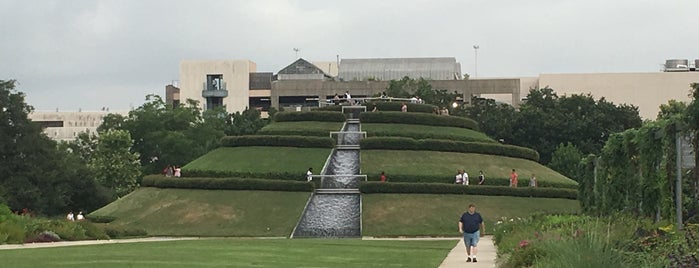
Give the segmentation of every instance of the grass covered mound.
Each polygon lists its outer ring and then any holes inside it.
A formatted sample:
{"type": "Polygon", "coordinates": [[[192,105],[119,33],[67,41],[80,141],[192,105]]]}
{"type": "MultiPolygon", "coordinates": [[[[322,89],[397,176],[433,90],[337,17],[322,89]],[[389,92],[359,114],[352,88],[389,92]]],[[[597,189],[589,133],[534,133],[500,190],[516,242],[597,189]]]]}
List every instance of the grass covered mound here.
{"type": "Polygon", "coordinates": [[[417,139],[439,139],[463,141],[496,142],[484,133],[465,128],[440,126],[431,126],[411,124],[377,123],[362,123],[361,127],[363,131],[366,131],[368,136],[373,137],[387,136],[396,137],[407,137],[417,139]]]}
{"type": "Polygon", "coordinates": [[[248,239],[207,239],[195,240],[118,244],[111,244],[95,246],[78,246],[36,249],[6,250],[1,252],[4,267],[73,267],[82,265],[86,267],[262,267],[355,267],[359,268],[374,267],[437,267],[455,244],[455,241],[393,241],[334,239],[312,239],[274,240],[248,239]]]}
{"type": "Polygon", "coordinates": [[[468,173],[471,183],[477,182],[477,177],[480,170],[485,171],[485,185],[509,185],[509,173],[513,168],[519,173],[519,186],[526,186],[532,174],[536,175],[540,187],[552,187],[574,188],[578,186],[576,182],[554,171],[547,167],[533,161],[523,159],[500,156],[477,154],[427,151],[391,150],[361,150],[361,169],[363,173],[368,175],[368,180],[378,180],[380,172],[384,171],[389,181],[398,182],[430,182],[453,183],[457,169],[463,169],[468,173]]]}
{"type": "Polygon", "coordinates": [[[90,214],[91,217],[109,216],[116,218],[109,225],[126,226],[137,226],[146,230],[149,235],[184,236],[240,236],[287,237],[292,231],[302,212],[310,193],[302,192],[235,191],[229,190],[162,189],[157,188],[143,187],[120,199],[90,214]]]}
{"type": "Polygon", "coordinates": [[[486,233],[493,234],[493,225],[502,217],[515,218],[529,216],[533,213],[576,213],[580,211],[578,200],[497,196],[409,194],[369,194],[362,196],[362,223],[364,236],[459,236],[457,223],[461,215],[472,202],[483,217],[486,227],[486,233]]]}
{"type": "Polygon", "coordinates": [[[200,157],[186,165],[182,169],[183,176],[222,177],[232,177],[265,178],[287,180],[305,180],[305,172],[311,167],[318,173],[324,165],[326,160],[332,149],[326,148],[270,147],[252,146],[248,147],[224,147],[218,148],[200,157]]]}

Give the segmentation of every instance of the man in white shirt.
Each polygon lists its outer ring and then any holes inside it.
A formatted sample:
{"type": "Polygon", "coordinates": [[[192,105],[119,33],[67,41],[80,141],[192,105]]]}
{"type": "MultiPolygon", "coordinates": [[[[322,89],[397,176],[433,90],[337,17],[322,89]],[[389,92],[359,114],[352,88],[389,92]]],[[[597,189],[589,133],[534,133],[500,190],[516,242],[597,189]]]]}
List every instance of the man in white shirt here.
{"type": "Polygon", "coordinates": [[[463,185],[469,185],[469,177],[468,175],[464,170],[462,176],[463,181],[463,185]]]}
{"type": "Polygon", "coordinates": [[[312,171],[312,167],[308,169],[307,174],[307,181],[310,181],[308,182],[312,181],[312,175],[313,175],[312,171]]]}
{"type": "Polygon", "coordinates": [[[457,173],[455,177],[455,184],[462,184],[463,182],[463,177],[462,172],[461,170],[457,170],[457,173]]]}

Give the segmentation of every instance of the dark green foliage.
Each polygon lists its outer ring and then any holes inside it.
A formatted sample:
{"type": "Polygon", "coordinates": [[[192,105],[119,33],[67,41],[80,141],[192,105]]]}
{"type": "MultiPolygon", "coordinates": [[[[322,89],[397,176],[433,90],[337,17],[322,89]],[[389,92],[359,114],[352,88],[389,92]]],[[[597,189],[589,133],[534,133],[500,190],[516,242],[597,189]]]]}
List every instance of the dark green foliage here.
{"type": "Polygon", "coordinates": [[[474,130],[478,130],[478,123],[468,118],[452,116],[443,116],[434,114],[414,113],[392,112],[366,112],[360,114],[360,121],[363,123],[390,123],[413,124],[436,126],[442,126],[466,128],[474,130]]]}
{"type": "Polygon", "coordinates": [[[227,147],[250,146],[276,146],[295,147],[318,148],[334,148],[334,140],[329,137],[297,136],[262,135],[255,135],[253,136],[231,136],[223,137],[221,141],[222,145],[227,147]]]}
{"type": "Polygon", "coordinates": [[[119,226],[108,225],[104,226],[105,233],[112,239],[120,238],[135,237],[143,237],[147,235],[147,231],[143,229],[134,228],[130,228],[119,226]]]}
{"type": "Polygon", "coordinates": [[[109,223],[117,219],[116,218],[116,217],[100,215],[98,215],[89,214],[85,216],[88,221],[95,223],[109,223]]]}
{"type": "MultiPolygon", "coordinates": [[[[396,101],[377,101],[373,102],[369,102],[360,104],[367,107],[367,111],[371,111],[373,104],[376,104],[378,111],[401,111],[402,102],[396,101]]],[[[435,105],[425,104],[421,104],[405,102],[408,108],[408,113],[432,113],[436,107],[435,105]]],[[[341,111],[343,106],[339,105],[332,105],[314,109],[317,111],[341,111]]]]}
{"type": "Polygon", "coordinates": [[[369,137],[361,140],[361,149],[380,149],[403,150],[419,150],[438,151],[485,154],[506,156],[510,157],[526,159],[538,161],[539,157],[537,152],[531,149],[510,145],[505,145],[496,143],[480,142],[468,142],[431,139],[418,140],[410,138],[394,137],[369,137]]]}
{"type": "Polygon", "coordinates": [[[559,97],[550,87],[536,90],[531,90],[527,96],[527,102],[521,105],[512,126],[513,135],[512,140],[504,140],[508,143],[535,149],[541,154],[541,162],[545,164],[550,162],[552,153],[556,150],[557,146],[562,143],[570,142],[584,154],[599,153],[608,137],[613,133],[617,133],[630,128],[639,127],[642,122],[638,113],[638,108],[634,106],[623,105],[616,105],[603,99],[596,100],[590,95],[575,95],[559,97]]]}
{"type": "Polygon", "coordinates": [[[336,122],[343,122],[346,120],[345,116],[341,113],[330,111],[311,111],[307,112],[280,112],[276,113],[274,117],[274,121],[278,122],[299,121],[313,121],[336,122]]]}
{"type": "MultiPolygon", "coordinates": [[[[224,123],[224,133],[227,135],[237,136],[238,135],[250,135],[255,133],[268,123],[260,117],[261,112],[255,109],[246,108],[242,113],[238,112],[228,115],[224,123]]],[[[204,114],[205,122],[212,122],[212,120],[206,117],[206,112],[216,111],[214,110],[207,110],[204,114]]],[[[226,113],[223,107],[219,107],[220,110],[219,115],[225,116],[226,113]]],[[[221,126],[221,124],[213,120],[215,126],[221,126]]],[[[217,117],[221,119],[221,116],[217,117]]]]}
{"type": "MultiPolygon", "coordinates": [[[[136,109],[129,112],[128,117],[114,116],[105,116],[105,123],[98,128],[99,132],[114,129],[127,130],[134,142],[133,151],[140,153],[140,161],[145,174],[160,173],[163,168],[168,165],[174,165],[181,166],[219,146],[219,139],[224,136],[224,130],[230,132],[227,125],[222,125],[229,116],[222,110],[211,110],[203,114],[196,101],[188,100],[187,103],[173,108],[169,106],[158,95],[148,95],[144,104],[136,109]]],[[[255,113],[250,111],[250,116],[254,117],[255,113]]],[[[240,133],[249,133],[241,129],[240,133]]],[[[240,116],[247,118],[248,114],[240,116]]]]}
{"type": "Polygon", "coordinates": [[[572,144],[569,142],[566,144],[561,143],[553,153],[551,162],[547,165],[552,169],[555,170],[569,178],[570,178],[579,182],[579,168],[580,162],[583,157],[581,152],[572,144]]]}
{"type": "Polygon", "coordinates": [[[106,204],[109,200],[104,198],[103,192],[95,182],[90,171],[78,157],[65,150],[59,150],[57,144],[46,136],[38,125],[30,121],[27,115],[34,109],[24,102],[24,93],[14,91],[14,80],[6,81],[0,80],[0,199],[5,201],[14,210],[21,210],[26,208],[34,214],[62,214],[71,209],[93,209],[106,204]]]}
{"type": "Polygon", "coordinates": [[[513,143],[513,130],[512,128],[516,118],[517,112],[511,105],[503,103],[497,103],[492,99],[487,99],[472,97],[470,106],[460,106],[456,109],[452,109],[451,115],[463,115],[474,120],[479,123],[480,130],[495,140],[502,140],[508,143],[513,143]]]}
{"type": "Polygon", "coordinates": [[[143,179],[142,185],[147,187],[168,188],[200,189],[215,190],[257,190],[280,191],[291,191],[310,192],[314,190],[314,184],[304,181],[275,180],[263,179],[226,178],[169,178],[155,175],[147,176],[143,179]]]}
{"type": "Polygon", "coordinates": [[[365,194],[376,193],[408,193],[431,194],[454,194],[477,195],[500,196],[535,197],[577,199],[577,190],[572,189],[533,187],[525,187],[515,188],[503,186],[494,186],[474,185],[470,186],[435,183],[398,183],[392,182],[388,183],[376,182],[362,182],[360,186],[360,191],[365,194]]]}

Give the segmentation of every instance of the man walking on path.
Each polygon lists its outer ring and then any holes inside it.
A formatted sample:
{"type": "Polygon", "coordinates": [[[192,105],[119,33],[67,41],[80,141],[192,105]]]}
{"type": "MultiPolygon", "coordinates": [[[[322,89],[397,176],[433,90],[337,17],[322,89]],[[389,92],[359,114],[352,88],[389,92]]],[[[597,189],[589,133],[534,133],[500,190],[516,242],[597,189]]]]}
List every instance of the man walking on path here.
{"type": "Polygon", "coordinates": [[[464,243],[466,248],[467,256],[467,262],[477,262],[476,253],[477,255],[477,245],[480,237],[485,231],[485,226],[482,218],[480,214],[476,212],[476,208],[474,204],[470,204],[467,212],[463,213],[460,219],[458,224],[459,228],[459,232],[463,234],[464,243]]]}

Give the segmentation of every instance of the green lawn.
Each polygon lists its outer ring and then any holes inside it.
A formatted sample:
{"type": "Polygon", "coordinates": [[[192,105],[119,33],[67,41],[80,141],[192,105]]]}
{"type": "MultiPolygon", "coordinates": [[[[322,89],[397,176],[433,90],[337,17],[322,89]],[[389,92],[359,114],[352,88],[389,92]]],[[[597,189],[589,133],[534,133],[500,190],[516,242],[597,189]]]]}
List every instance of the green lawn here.
{"type": "Polygon", "coordinates": [[[533,161],[523,159],[501,156],[465,153],[425,151],[396,150],[361,150],[361,169],[364,174],[368,174],[370,178],[376,180],[381,171],[385,171],[388,178],[393,174],[443,177],[445,182],[453,182],[457,169],[465,169],[472,181],[477,178],[479,170],[483,170],[485,174],[487,183],[488,178],[509,178],[510,173],[513,168],[517,170],[520,182],[527,180],[534,173],[541,184],[550,181],[576,185],[577,183],[543,165],[533,161]]]}
{"type": "Polygon", "coordinates": [[[361,127],[363,131],[366,131],[369,137],[380,136],[407,137],[422,139],[430,138],[463,141],[470,141],[493,142],[495,141],[483,133],[469,129],[454,127],[432,126],[409,124],[370,123],[362,123],[361,127]]]}
{"type": "Polygon", "coordinates": [[[330,122],[308,121],[294,121],[290,122],[274,122],[264,127],[260,130],[259,134],[289,135],[302,135],[313,134],[316,136],[328,136],[330,131],[340,131],[344,123],[342,122],[330,122]]]}
{"type": "Polygon", "coordinates": [[[437,267],[455,245],[457,241],[371,241],[340,239],[263,240],[253,239],[212,239],[206,240],[158,242],[96,245],[34,249],[0,250],[0,258],[4,267],[357,267],[361,268],[372,267],[437,267]]]}
{"type": "Polygon", "coordinates": [[[398,236],[402,235],[411,236],[431,235],[440,236],[459,236],[457,223],[462,213],[467,210],[468,205],[474,203],[484,219],[487,233],[492,233],[493,224],[503,216],[510,218],[530,216],[534,213],[576,213],[580,211],[578,200],[497,196],[434,195],[428,194],[364,194],[362,198],[362,223],[364,236],[398,236]]]}
{"type": "Polygon", "coordinates": [[[319,173],[332,149],[328,148],[311,148],[277,147],[249,146],[251,147],[222,147],[214,150],[200,157],[189,163],[182,168],[184,174],[188,169],[195,170],[228,171],[233,172],[265,173],[274,172],[280,173],[285,172],[297,174],[302,177],[310,166],[319,173]]]}
{"type": "Polygon", "coordinates": [[[182,236],[247,236],[288,237],[291,233],[302,212],[310,193],[300,192],[242,191],[222,190],[164,189],[145,187],[139,189],[92,213],[90,215],[105,216],[112,216],[117,218],[112,224],[145,229],[149,235],[182,236]]]}

